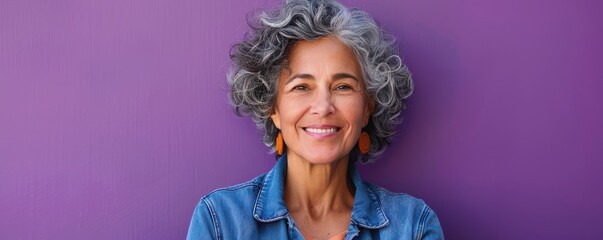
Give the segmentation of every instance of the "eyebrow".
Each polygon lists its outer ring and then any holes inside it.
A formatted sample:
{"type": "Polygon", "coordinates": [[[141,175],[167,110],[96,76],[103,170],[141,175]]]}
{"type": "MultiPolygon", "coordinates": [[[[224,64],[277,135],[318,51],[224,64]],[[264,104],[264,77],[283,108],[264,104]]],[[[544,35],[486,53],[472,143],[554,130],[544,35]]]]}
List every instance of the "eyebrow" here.
{"type": "MultiPolygon", "coordinates": [[[[332,76],[332,80],[337,80],[349,78],[359,81],[357,77],[355,75],[348,73],[337,73],[332,76]]],[[[296,74],[290,78],[285,82],[285,85],[291,82],[295,79],[299,78],[313,80],[316,78],[313,76],[314,75],[301,73],[302,74],[296,74]]]]}

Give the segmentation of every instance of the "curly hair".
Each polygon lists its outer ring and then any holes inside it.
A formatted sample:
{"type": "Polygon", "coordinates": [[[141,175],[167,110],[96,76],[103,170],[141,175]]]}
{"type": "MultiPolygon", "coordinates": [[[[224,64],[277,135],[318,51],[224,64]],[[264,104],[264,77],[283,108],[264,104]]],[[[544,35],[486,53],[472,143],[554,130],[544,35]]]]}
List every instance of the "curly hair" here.
{"type": "Polygon", "coordinates": [[[413,84],[410,73],[399,55],[393,37],[383,33],[381,29],[366,12],[356,9],[349,9],[334,0],[288,0],[281,8],[270,12],[262,12],[254,22],[250,21],[251,29],[245,40],[235,44],[231,50],[232,65],[227,77],[230,89],[230,100],[236,114],[240,116],[249,115],[264,134],[263,142],[274,151],[275,141],[278,130],[270,118],[276,100],[278,77],[285,65],[292,46],[298,41],[311,41],[327,36],[333,36],[354,50],[364,76],[367,94],[374,99],[375,107],[368,124],[363,130],[368,132],[371,140],[371,146],[368,154],[362,155],[355,147],[350,154],[351,159],[359,159],[364,163],[380,155],[389,144],[398,124],[402,122],[401,111],[406,108],[406,99],[413,93],[413,84]]]}

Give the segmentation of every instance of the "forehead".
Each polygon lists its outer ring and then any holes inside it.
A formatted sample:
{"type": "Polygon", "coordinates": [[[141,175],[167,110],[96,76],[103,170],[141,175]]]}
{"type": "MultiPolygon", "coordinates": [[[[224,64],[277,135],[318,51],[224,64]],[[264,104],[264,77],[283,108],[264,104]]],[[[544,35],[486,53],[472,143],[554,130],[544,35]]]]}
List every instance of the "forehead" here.
{"type": "Polygon", "coordinates": [[[354,73],[360,73],[360,68],[356,56],[351,48],[335,37],[324,37],[319,39],[310,41],[302,40],[294,44],[289,55],[288,64],[289,70],[296,71],[300,71],[317,70],[316,67],[323,68],[327,67],[337,71],[350,71],[354,73]]]}

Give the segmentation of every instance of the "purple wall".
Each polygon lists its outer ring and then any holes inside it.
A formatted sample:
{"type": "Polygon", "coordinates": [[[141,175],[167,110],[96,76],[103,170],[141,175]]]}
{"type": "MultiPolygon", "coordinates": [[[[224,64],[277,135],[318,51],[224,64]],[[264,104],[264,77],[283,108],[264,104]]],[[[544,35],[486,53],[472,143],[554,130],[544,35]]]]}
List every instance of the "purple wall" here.
{"type": "MultiPolygon", "coordinates": [[[[229,47],[246,32],[246,14],[252,10],[274,6],[276,1],[114,1],[0,1],[0,239],[184,239],[193,208],[200,197],[215,188],[242,182],[270,169],[274,163],[250,119],[234,117],[227,103],[225,78],[229,47]]],[[[448,239],[596,239],[603,235],[603,192],[600,187],[603,181],[603,112],[601,92],[603,85],[603,31],[600,1],[512,0],[508,1],[446,0],[438,1],[346,1],[373,14],[386,30],[397,36],[416,83],[416,91],[410,103],[407,120],[393,145],[378,163],[361,167],[364,178],[396,191],[407,192],[424,199],[437,211],[448,239]]]]}

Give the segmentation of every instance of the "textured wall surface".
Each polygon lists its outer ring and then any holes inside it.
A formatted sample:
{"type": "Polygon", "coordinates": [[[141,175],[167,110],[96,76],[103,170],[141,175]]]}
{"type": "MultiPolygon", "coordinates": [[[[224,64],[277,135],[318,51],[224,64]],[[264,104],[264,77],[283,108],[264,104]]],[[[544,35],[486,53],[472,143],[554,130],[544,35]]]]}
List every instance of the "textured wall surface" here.
{"type": "MultiPolygon", "coordinates": [[[[248,12],[273,7],[278,1],[107,0],[99,1],[1,0],[0,5],[0,239],[184,239],[193,208],[201,196],[216,188],[239,183],[269,170],[274,163],[250,119],[235,117],[227,104],[225,76],[230,46],[247,31],[246,19],[248,12]]],[[[397,36],[405,59],[414,75],[416,91],[409,104],[406,121],[393,144],[380,161],[360,168],[364,178],[397,192],[407,192],[427,201],[437,211],[448,239],[596,239],[603,235],[603,194],[601,190],[603,166],[603,67],[603,27],[602,2],[594,0],[519,0],[497,1],[469,0],[345,1],[372,14],[387,30],[397,36]]]]}

